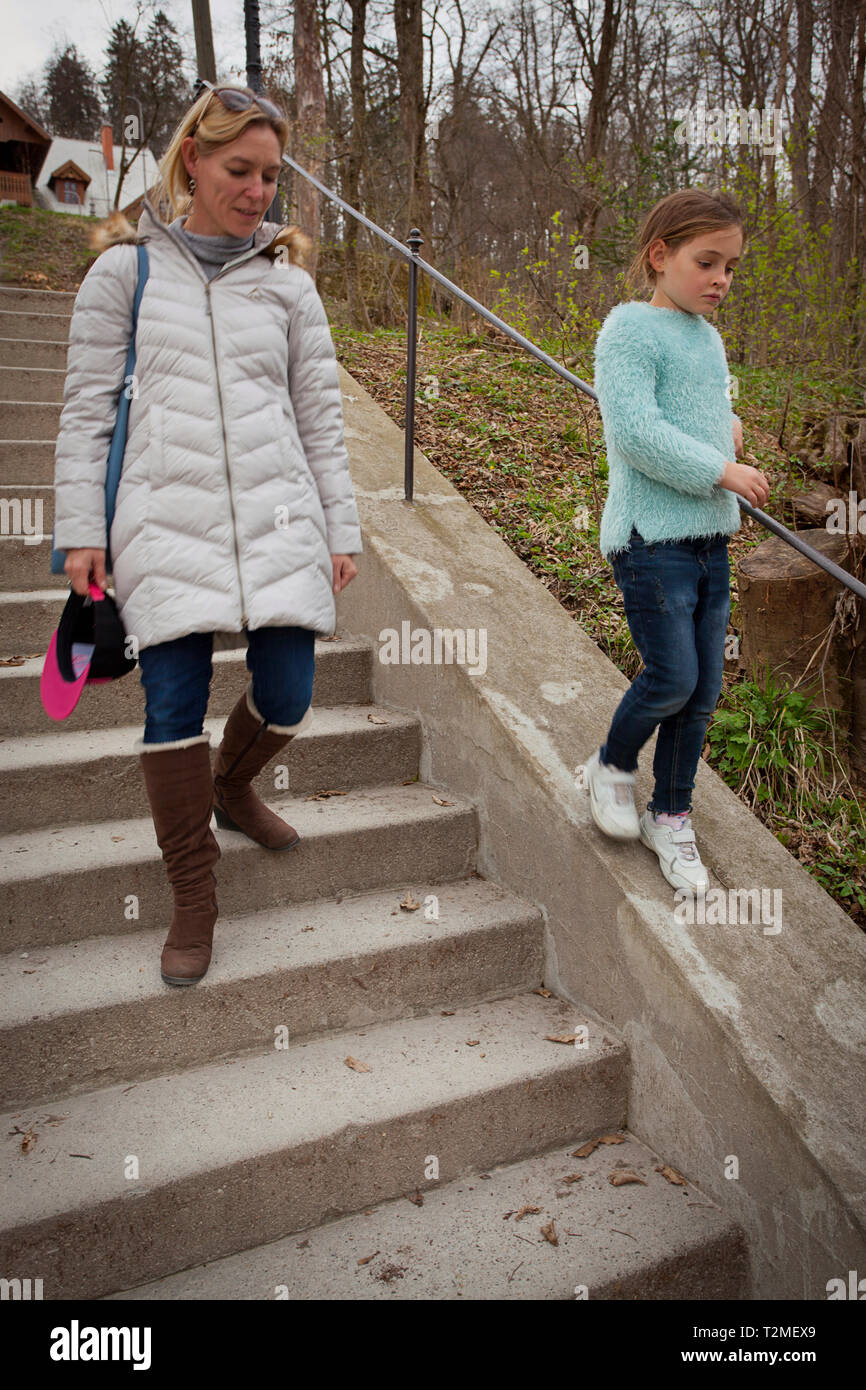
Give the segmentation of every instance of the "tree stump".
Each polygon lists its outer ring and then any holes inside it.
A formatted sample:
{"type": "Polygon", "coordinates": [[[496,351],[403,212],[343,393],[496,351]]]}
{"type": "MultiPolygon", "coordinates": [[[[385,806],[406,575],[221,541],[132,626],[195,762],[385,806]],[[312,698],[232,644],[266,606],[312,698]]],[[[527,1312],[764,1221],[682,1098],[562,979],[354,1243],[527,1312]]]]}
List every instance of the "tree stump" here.
{"type": "Polygon", "coordinates": [[[860,601],[859,621],[854,640],[854,653],[852,666],[853,686],[852,697],[853,703],[851,727],[851,761],[852,773],[861,788],[866,788],[866,603],[860,601]]]}
{"type": "MultiPolygon", "coordinates": [[[[838,622],[825,650],[838,599],[848,592],[843,585],[779,537],[771,536],[739,561],[738,570],[740,641],[739,668],[763,684],[767,663],[772,677],[792,682],[809,670],[800,687],[817,701],[841,712],[839,728],[848,729],[852,707],[851,678],[846,672],[851,653],[850,636],[842,633],[838,622]]],[[[846,569],[849,550],[846,535],[829,533],[824,527],[799,531],[799,538],[846,569]]]]}

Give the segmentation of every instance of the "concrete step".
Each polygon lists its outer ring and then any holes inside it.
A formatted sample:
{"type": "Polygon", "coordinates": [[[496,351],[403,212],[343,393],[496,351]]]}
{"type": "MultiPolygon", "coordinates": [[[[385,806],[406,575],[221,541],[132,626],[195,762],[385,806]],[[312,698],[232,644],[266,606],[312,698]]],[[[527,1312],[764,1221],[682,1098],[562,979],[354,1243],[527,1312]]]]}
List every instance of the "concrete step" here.
{"type": "Polygon", "coordinates": [[[0,289],[0,312],[56,314],[71,316],[76,296],[76,292],[63,292],[2,285],[0,289]]]}
{"type": "Polygon", "coordinates": [[[285,1025],[292,1046],[315,1035],[410,1017],[531,989],[542,982],[544,922],[539,911],[492,883],[475,876],[452,883],[406,880],[417,909],[400,908],[405,887],[344,895],[333,900],[277,906],[251,915],[218,918],[211,965],[203,981],[192,989],[174,989],[161,981],[158,961],[168,926],[97,938],[0,957],[0,1043],[5,1061],[0,1076],[0,1107],[11,1108],[114,1083],[143,1079],[272,1045],[276,1020],[285,1025]]]}
{"type": "Polygon", "coordinates": [[[0,365],[0,401],[55,402],[64,402],[64,384],[66,375],[65,362],[62,367],[18,365],[0,365]]]}
{"type": "MultiPolygon", "coordinates": [[[[69,583],[65,574],[54,575],[50,568],[53,519],[53,489],[50,493],[40,492],[45,502],[42,513],[43,538],[38,541],[28,540],[26,536],[0,534],[0,589],[18,593],[31,593],[36,590],[62,589],[69,583]]],[[[0,610],[0,648],[7,643],[7,636],[13,646],[25,639],[28,632],[42,643],[44,631],[41,620],[31,608],[17,611],[10,610],[6,615],[0,610]],[[4,628],[4,616],[9,626],[4,628]]],[[[30,513],[22,509],[22,517],[37,519],[39,514],[35,509],[30,513]]],[[[16,495],[25,500],[26,494],[19,489],[16,495]]],[[[20,653],[9,651],[6,656],[20,653]]],[[[10,524],[13,513],[9,512],[10,524]]]]}
{"type": "MultiPolygon", "coordinates": [[[[260,909],[404,883],[409,875],[438,882],[464,878],[475,866],[477,819],[473,803],[419,782],[404,786],[360,787],[320,800],[302,797],[265,798],[267,804],[298,830],[301,840],[290,852],[269,852],[238,831],[215,830],[223,854],[217,867],[219,909],[230,917],[247,912],[253,901],[260,909]]],[[[0,837],[0,912],[5,950],[17,951],[104,935],[126,935],[133,919],[143,928],[163,930],[171,915],[171,893],[150,815],[140,818],[66,825],[0,837]]],[[[47,769],[33,791],[50,808],[52,789],[51,771],[47,769]]],[[[85,795],[81,803],[81,818],[100,813],[85,795]]]]}
{"type": "Polygon", "coordinates": [[[50,541],[28,547],[23,540],[12,538],[0,538],[0,564],[8,577],[12,566],[4,557],[14,553],[17,561],[32,556],[31,566],[39,559],[44,565],[50,584],[30,589],[3,588],[0,592],[0,659],[44,657],[69,595],[68,578],[50,575],[50,541]]]}
{"type": "Polygon", "coordinates": [[[48,1299],[92,1298],[298,1231],[427,1185],[424,1172],[435,1155],[442,1184],[477,1168],[505,1164],[625,1124],[628,1055],[602,1019],[554,999],[530,993],[430,1016],[375,1025],[169,1075],[65,1098],[48,1113],[21,1108],[0,1118],[3,1146],[0,1264],[6,1278],[24,1277],[39,1269],[48,1299]],[[586,1022],[589,1046],[580,1049],[545,1039],[586,1022]],[[17,1128],[40,1136],[27,1152],[17,1128]],[[370,1067],[361,1073],[345,1063],[348,1056],[370,1067]]]}
{"type": "MultiPolygon", "coordinates": [[[[51,341],[47,339],[16,337],[5,338],[0,335],[0,365],[11,368],[47,368],[60,369],[65,377],[68,343],[64,340],[51,341]]],[[[2,316],[0,316],[0,334],[5,326],[2,316]]],[[[61,382],[61,400],[63,383],[61,382]]]]}
{"type": "Polygon", "coordinates": [[[54,475],[55,439],[35,440],[9,440],[0,438],[0,485],[14,488],[23,482],[32,485],[45,485],[53,487],[54,475]]]}
{"type": "Polygon", "coordinates": [[[7,340],[19,340],[28,341],[39,340],[68,342],[71,314],[29,311],[25,309],[7,310],[0,307],[0,338],[7,340]]]}
{"type": "MultiPolygon", "coordinates": [[[[55,724],[59,730],[0,741],[0,774],[4,791],[0,812],[0,833],[36,830],[50,822],[53,826],[80,822],[83,802],[90,808],[96,822],[145,815],[150,811],[134,741],[143,735],[139,723],[110,729],[67,731],[55,724]]],[[[253,784],[265,799],[289,788],[297,796],[333,789],[409,781],[417,775],[421,748],[421,727],[417,716],[381,706],[357,705],[314,707],[313,725],[290,742],[263,770],[253,784]]],[[[226,717],[207,717],[204,729],[211,732],[211,750],[219,748],[226,717]]]]}
{"type": "Polygon", "coordinates": [[[742,1230],[693,1184],[673,1184],[661,1173],[664,1160],[624,1129],[619,1145],[599,1144],[586,1159],[573,1153],[591,1133],[520,1162],[472,1171],[440,1186],[422,1185],[423,1206],[408,1199],[415,1191],[350,1217],[338,1219],[142,1285],[104,1296],[106,1301],[123,1300],[401,1300],[572,1300],[582,1285],[590,1300],[741,1300],[749,1297],[749,1262],[742,1230]],[[643,1178],[644,1184],[611,1185],[610,1178],[624,1167],[643,1178]],[[541,1232],[552,1221],[555,1246],[541,1232]],[[518,1220],[518,1211],[537,1208],[518,1220]],[[577,1172],[580,1181],[562,1181],[577,1172]]]}
{"type": "Polygon", "coordinates": [[[62,402],[36,402],[25,400],[1,400],[0,405],[0,438],[7,440],[56,440],[58,434],[62,402]]]}
{"type": "MultiPolygon", "coordinates": [[[[59,731],[88,731],[138,724],[143,729],[145,702],[138,668],[109,685],[86,687],[76,708],[60,726],[51,721],[41,704],[39,686],[47,642],[38,656],[14,665],[0,666],[0,739],[59,731]]],[[[342,636],[337,639],[315,639],[315,669],[312,702],[315,709],[330,705],[370,702],[373,649],[368,640],[342,636]]],[[[211,716],[227,716],[250,679],[245,663],[246,646],[237,650],[215,651],[208,709],[211,716]]],[[[62,611],[62,603],[56,611],[54,627],[62,611]]]]}

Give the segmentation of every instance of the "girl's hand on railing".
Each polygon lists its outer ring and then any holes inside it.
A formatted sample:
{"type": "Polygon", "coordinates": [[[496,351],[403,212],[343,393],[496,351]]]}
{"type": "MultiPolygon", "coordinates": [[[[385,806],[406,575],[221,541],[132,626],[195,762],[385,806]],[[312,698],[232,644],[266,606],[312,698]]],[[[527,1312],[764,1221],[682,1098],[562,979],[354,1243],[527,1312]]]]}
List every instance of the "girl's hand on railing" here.
{"type": "Polygon", "coordinates": [[[334,580],[333,590],[336,595],[359,573],[350,555],[332,554],[331,557],[333,566],[334,580]]]}
{"type": "Polygon", "coordinates": [[[104,549],[79,548],[66,551],[64,569],[71,583],[73,591],[82,595],[87,595],[90,576],[92,571],[93,582],[105,591],[107,581],[104,549]]]}
{"type": "Polygon", "coordinates": [[[740,495],[753,506],[763,508],[768,498],[770,489],[768,481],[762,473],[751,465],[728,461],[723,474],[719,481],[719,485],[740,495]]]}

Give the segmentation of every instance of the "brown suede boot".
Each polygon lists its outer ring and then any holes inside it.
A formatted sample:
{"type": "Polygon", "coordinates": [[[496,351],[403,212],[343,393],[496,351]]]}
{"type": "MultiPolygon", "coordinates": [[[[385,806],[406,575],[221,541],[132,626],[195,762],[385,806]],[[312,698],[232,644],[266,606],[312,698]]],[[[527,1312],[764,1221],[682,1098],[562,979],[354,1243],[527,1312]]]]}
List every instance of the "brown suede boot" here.
{"type": "Polygon", "coordinates": [[[158,840],[174,895],[174,909],[169,933],[161,954],[161,977],[167,984],[186,985],[197,983],[205,974],[210,964],[213,932],[218,913],[215,891],[216,879],[213,868],[222,853],[210,826],[213,809],[213,787],[208,732],[199,736],[170,743],[136,744],[158,840]]]}
{"type": "Polygon", "coordinates": [[[214,811],[218,827],[240,831],[268,849],[281,850],[293,847],[301,840],[298,832],[267,807],[252,789],[251,780],[279,750],[312,721],[312,706],[308,708],[301,720],[294,726],[271,725],[264,721],[253,703],[250,687],[235,705],[226,723],[214,770],[214,811]]]}

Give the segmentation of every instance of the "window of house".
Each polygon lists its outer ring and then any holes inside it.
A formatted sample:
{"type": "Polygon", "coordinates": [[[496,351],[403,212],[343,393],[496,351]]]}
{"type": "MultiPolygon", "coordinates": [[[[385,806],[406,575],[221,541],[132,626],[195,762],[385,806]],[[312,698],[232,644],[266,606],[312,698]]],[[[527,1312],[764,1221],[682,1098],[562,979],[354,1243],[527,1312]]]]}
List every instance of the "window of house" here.
{"type": "Polygon", "coordinates": [[[71,179],[65,179],[63,182],[63,201],[66,203],[78,203],[79,199],[77,185],[75,181],[71,179]]]}

